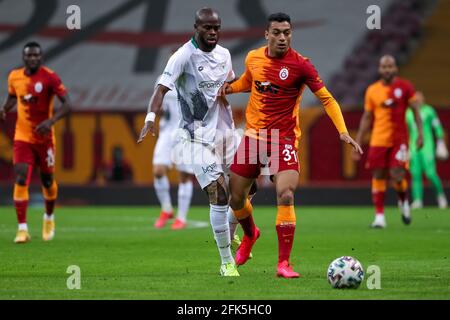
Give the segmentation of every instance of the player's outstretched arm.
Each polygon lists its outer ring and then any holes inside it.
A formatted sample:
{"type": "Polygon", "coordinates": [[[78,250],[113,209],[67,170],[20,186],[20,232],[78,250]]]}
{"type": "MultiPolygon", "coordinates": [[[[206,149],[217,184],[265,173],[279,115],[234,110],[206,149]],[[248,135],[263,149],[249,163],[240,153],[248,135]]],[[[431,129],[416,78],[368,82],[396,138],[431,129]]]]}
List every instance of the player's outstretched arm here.
{"type": "Polygon", "coordinates": [[[420,115],[420,105],[419,101],[415,100],[410,105],[413,111],[414,117],[415,122],[418,130],[418,135],[416,143],[417,149],[420,150],[423,146],[423,130],[422,121],[420,115]]]}
{"type": "Polygon", "coordinates": [[[446,145],[444,139],[444,131],[441,123],[436,111],[432,108],[430,110],[432,127],[434,134],[436,137],[436,158],[439,160],[447,160],[449,156],[449,153],[446,145]]]}
{"type": "Polygon", "coordinates": [[[62,96],[57,96],[61,103],[61,106],[57,109],[52,118],[47,119],[38,124],[35,129],[35,132],[42,135],[47,134],[51,131],[51,127],[60,119],[68,115],[69,114],[71,109],[68,94],[66,94],[62,96]]]}
{"type": "Polygon", "coordinates": [[[14,95],[9,94],[6,99],[4,103],[0,109],[0,121],[4,121],[6,118],[6,113],[10,111],[16,104],[17,100],[17,97],[14,95]]]}
{"type": "MultiPolygon", "coordinates": [[[[362,145],[362,142],[364,137],[368,132],[372,123],[373,119],[373,112],[371,111],[365,110],[360,121],[359,128],[356,137],[356,143],[358,143],[358,145],[362,145]]],[[[353,159],[356,161],[360,160],[360,154],[359,154],[355,152],[353,154],[353,159]]]]}
{"type": "Polygon", "coordinates": [[[354,148],[354,152],[358,154],[362,154],[363,152],[359,144],[352,139],[348,133],[344,119],[342,113],[340,106],[328,90],[324,87],[314,92],[314,93],[321,102],[324,107],[327,114],[330,118],[338,131],[340,135],[340,139],[345,142],[349,144],[354,148]]]}
{"type": "Polygon", "coordinates": [[[139,137],[136,143],[141,143],[149,131],[154,137],[155,133],[154,125],[156,114],[159,114],[161,109],[163,100],[165,95],[170,89],[160,84],[156,88],[150,100],[144,125],[142,129],[139,137]]]}
{"type": "Polygon", "coordinates": [[[340,139],[353,147],[354,151],[354,153],[358,154],[359,157],[363,152],[361,147],[359,143],[358,143],[353,139],[351,137],[347,132],[340,134],[340,139]]]}

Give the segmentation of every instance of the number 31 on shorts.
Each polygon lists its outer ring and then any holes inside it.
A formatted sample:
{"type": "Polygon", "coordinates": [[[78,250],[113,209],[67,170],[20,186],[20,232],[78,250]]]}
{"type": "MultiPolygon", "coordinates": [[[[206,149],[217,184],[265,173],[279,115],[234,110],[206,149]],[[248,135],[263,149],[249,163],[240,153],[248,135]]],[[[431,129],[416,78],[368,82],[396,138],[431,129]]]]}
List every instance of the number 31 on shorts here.
{"type": "Polygon", "coordinates": [[[284,148],[282,151],[283,156],[284,156],[283,160],[289,164],[287,165],[291,165],[293,163],[289,163],[293,158],[294,163],[298,163],[297,154],[296,150],[295,149],[292,145],[288,144],[286,144],[285,143],[284,148]]]}

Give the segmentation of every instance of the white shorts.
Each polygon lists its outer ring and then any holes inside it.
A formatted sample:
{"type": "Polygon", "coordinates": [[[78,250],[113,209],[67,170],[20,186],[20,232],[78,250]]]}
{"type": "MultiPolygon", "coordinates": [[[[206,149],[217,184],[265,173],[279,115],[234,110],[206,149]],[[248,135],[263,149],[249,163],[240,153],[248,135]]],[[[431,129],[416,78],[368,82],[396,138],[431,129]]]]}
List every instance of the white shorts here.
{"type": "Polygon", "coordinates": [[[216,181],[222,174],[228,180],[229,168],[233,160],[233,159],[241,138],[237,133],[224,139],[219,143],[215,145],[209,145],[199,142],[185,139],[181,140],[179,147],[174,151],[178,154],[175,158],[183,164],[188,165],[192,168],[198,182],[202,189],[209,185],[211,182],[216,181]]]}
{"type": "Polygon", "coordinates": [[[174,163],[178,171],[183,172],[190,174],[194,174],[192,167],[182,162],[177,160],[178,151],[181,146],[181,142],[174,137],[173,132],[163,131],[165,132],[160,132],[153,154],[153,165],[162,165],[171,168],[174,163]]]}

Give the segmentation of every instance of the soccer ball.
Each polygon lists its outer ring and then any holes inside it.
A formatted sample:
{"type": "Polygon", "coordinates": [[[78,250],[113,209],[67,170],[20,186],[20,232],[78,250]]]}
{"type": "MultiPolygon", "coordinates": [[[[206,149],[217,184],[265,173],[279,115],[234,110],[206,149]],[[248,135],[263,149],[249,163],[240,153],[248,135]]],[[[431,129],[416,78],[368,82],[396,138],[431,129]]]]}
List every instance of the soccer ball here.
{"type": "Polygon", "coordinates": [[[329,265],[327,273],[327,278],[329,282],[333,288],[358,288],[364,278],[364,271],[362,266],[360,262],[356,259],[350,256],[343,256],[336,259],[329,265]]]}

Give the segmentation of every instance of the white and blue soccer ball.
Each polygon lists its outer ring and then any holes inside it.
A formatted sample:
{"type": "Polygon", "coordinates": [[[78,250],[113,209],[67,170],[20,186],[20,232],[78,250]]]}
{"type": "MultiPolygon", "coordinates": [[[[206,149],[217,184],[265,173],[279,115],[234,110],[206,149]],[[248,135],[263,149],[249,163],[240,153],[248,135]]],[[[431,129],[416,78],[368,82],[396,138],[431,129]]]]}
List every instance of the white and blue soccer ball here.
{"type": "Polygon", "coordinates": [[[363,280],[364,278],[364,271],[363,267],[360,262],[356,259],[350,256],[343,256],[332,261],[328,268],[327,275],[328,281],[333,288],[358,288],[363,280]]]}

